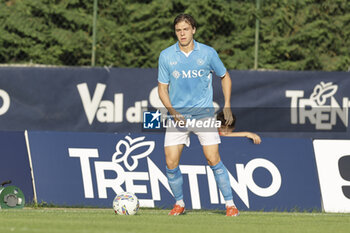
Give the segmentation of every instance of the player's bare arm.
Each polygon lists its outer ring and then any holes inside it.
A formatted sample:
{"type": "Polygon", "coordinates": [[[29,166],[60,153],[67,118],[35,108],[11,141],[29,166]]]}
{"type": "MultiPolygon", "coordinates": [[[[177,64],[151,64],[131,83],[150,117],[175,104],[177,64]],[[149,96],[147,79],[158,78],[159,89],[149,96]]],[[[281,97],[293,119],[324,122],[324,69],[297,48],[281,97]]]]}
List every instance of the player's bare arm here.
{"type": "Polygon", "coordinates": [[[224,116],[225,120],[226,120],[225,125],[230,125],[233,121],[232,113],[231,108],[230,100],[231,96],[232,82],[229,74],[226,70],[226,74],[222,77],[221,78],[222,89],[225,101],[223,112],[224,112],[224,116]]]}
{"type": "Polygon", "coordinates": [[[165,84],[158,82],[158,94],[163,104],[167,109],[169,111],[170,115],[172,115],[175,121],[183,121],[185,120],[184,117],[173,108],[169,97],[168,86],[168,84],[165,84]]]}
{"type": "Polygon", "coordinates": [[[260,136],[254,133],[250,132],[221,132],[222,137],[223,136],[234,137],[246,137],[252,140],[254,144],[259,144],[261,143],[261,139],[260,136]]]}

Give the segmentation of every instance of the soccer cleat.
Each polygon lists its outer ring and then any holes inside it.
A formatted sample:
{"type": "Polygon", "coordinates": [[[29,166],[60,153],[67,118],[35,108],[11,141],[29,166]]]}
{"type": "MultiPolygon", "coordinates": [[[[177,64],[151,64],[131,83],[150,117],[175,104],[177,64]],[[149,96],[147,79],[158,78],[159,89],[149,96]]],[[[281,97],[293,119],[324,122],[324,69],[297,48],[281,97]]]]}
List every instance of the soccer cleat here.
{"type": "Polygon", "coordinates": [[[172,216],[184,214],[185,212],[185,208],[175,204],[173,209],[170,211],[168,215],[174,215],[172,216]]]}
{"type": "Polygon", "coordinates": [[[239,213],[238,209],[234,206],[230,206],[226,207],[226,216],[238,216],[239,214],[239,213]]]}

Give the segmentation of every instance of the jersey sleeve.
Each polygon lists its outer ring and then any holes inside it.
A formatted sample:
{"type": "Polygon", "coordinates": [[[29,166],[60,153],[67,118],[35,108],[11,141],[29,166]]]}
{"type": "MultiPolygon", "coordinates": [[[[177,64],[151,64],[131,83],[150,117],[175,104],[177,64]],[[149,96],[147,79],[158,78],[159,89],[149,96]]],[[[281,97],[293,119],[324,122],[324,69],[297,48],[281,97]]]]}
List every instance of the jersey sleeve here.
{"type": "Polygon", "coordinates": [[[213,49],[212,48],[211,61],[211,67],[214,71],[217,76],[222,77],[226,74],[226,69],[224,65],[220,59],[217,52],[213,49]]]}
{"type": "Polygon", "coordinates": [[[162,52],[159,57],[158,68],[158,82],[162,83],[167,84],[170,82],[169,76],[169,72],[167,66],[166,60],[164,55],[162,52]]]}

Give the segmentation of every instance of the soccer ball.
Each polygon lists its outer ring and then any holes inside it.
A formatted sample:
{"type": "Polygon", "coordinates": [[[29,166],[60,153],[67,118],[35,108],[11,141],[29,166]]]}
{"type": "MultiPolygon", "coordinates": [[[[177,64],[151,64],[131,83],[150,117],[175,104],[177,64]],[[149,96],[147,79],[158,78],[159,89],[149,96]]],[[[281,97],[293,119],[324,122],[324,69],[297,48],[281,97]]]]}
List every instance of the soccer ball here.
{"type": "Polygon", "coordinates": [[[139,209],[139,201],[135,194],[134,194],[130,192],[124,192],[120,194],[119,194],[114,198],[113,203],[113,208],[116,214],[121,215],[133,215],[137,213],[139,209]]]}

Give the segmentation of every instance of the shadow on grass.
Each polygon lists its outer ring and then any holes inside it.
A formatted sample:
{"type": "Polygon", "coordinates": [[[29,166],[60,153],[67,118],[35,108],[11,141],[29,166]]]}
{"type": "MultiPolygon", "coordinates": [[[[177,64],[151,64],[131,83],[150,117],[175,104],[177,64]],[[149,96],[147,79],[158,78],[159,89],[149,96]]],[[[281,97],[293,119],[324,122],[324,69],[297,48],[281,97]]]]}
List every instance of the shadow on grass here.
{"type": "Polygon", "coordinates": [[[220,215],[224,215],[224,216],[226,215],[226,211],[225,210],[221,210],[217,209],[219,210],[186,210],[185,214],[186,213],[204,213],[209,214],[220,215]]]}

